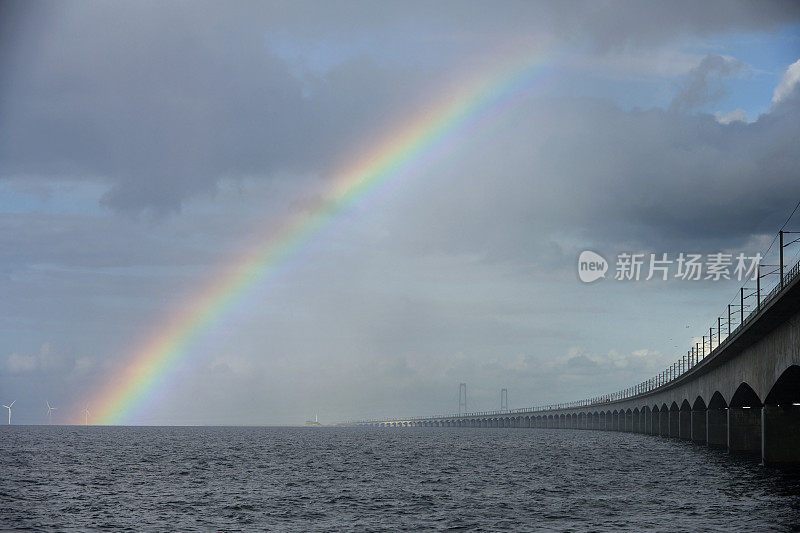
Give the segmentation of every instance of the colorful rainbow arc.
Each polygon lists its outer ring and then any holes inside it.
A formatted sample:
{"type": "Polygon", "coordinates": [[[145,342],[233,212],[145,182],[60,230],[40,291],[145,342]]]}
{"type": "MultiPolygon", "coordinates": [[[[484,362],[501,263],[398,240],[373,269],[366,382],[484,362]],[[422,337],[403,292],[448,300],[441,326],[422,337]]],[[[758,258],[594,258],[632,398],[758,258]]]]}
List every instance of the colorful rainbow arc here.
{"type": "Polygon", "coordinates": [[[460,84],[458,90],[451,93],[437,106],[392,132],[384,141],[365,153],[335,179],[325,200],[311,212],[290,217],[278,228],[274,228],[270,235],[205,288],[196,299],[135,351],[124,368],[90,402],[96,411],[95,422],[102,424],[135,423],[135,413],[141,412],[155,388],[167,381],[181,360],[190,356],[193,345],[204,332],[220,319],[262,279],[270,273],[340,211],[364,197],[367,192],[391,178],[411,174],[442,153],[478,126],[529,96],[532,88],[544,79],[546,70],[542,54],[527,54],[523,60],[511,61],[488,76],[477,76],[472,83],[460,84]]]}

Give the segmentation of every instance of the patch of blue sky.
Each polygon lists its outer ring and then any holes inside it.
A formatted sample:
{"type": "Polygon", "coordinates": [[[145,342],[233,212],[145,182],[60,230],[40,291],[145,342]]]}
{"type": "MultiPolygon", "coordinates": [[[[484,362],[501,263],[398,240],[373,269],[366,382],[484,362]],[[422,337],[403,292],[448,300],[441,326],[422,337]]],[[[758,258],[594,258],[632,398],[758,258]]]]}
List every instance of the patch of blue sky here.
{"type": "Polygon", "coordinates": [[[711,53],[732,57],[750,66],[750,71],[725,81],[726,93],[720,100],[701,107],[700,111],[712,113],[719,111],[724,113],[739,109],[744,110],[751,121],[756,119],[758,115],[769,111],[774,90],[780,82],[788,66],[800,59],[800,25],[793,25],[773,33],[731,34],[720,37],[711,42],[711,53]]]}
{"type": "Polygon", "coordinates": [[[16,214],[31,213],[54,214],[77,214],[89,216],[100,216],[108,214],[109,210],[101,204],[100,199],[107,189],[104,184],[96,182],[65,181],[55,182],[41,180],[34,178],[17,178],[0,182],[0,214],[16,214]]]}

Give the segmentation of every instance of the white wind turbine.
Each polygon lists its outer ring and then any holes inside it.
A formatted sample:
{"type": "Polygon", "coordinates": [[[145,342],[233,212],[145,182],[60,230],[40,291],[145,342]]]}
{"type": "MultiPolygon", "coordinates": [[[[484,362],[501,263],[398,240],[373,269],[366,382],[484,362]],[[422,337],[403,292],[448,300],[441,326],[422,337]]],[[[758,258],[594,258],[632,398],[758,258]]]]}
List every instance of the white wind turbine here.
{"type": "Polygon", "coordinates": [[[47,407],[48,421],[50,425],[52,422],[52,411],[58,409],[55,407],[50,406],[49,401],[46,401],[47,407]]]}
{"type": "Polygon", "coordinates": [[[3,404],[3,408],[4,407],[8,409],[8,423],[10,426],[11,422],[11,408],[14,404],[16,400],[13,400],[10,405],[7,405],[3,404]]]}
{"type": "Polygon", "coordinates": [[[90,413],[90,412],[88,408],[88,404],[87,404],[83,411],[84,411],[85,417],[85,425],[88,426],[88,417],[90,413]]]}

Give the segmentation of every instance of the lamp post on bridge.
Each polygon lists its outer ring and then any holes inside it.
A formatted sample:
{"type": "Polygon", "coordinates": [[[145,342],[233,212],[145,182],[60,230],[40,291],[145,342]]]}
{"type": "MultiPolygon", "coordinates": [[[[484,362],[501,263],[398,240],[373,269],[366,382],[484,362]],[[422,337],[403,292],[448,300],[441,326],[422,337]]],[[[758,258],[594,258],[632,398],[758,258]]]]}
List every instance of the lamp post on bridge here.
{"type": "Polygon", "coordinates": [[[744,291],[744,287],[740,287],[740,327],[744,322],[744,291]]]}
{"type": "Polygon", "coordinates": [[[730,336],[731,332],[731,304],[728,304],[728,336],[730,336]]]}

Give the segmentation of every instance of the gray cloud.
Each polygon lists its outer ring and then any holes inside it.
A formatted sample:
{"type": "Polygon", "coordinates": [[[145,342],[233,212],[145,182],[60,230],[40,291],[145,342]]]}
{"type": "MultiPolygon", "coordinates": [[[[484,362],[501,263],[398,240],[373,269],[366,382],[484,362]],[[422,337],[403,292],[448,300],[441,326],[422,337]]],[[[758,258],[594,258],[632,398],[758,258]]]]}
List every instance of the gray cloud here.
{"type": "Polygon", "coordinates": [[[660,110],[624,111],[606,102],[588,99],[572,100],[559,99],[535,102],[514,111],[514,124],[501,132],[492,129],[492,139],[477,134],[447,169],[437,174],[437,192],[428,200],[416,198],[398,214],[405,222],[395,221],[392,227],[401,229],[391,239],[427,253],[442,248],[453,253],[482,253],[496,259],[520,260],[534,250],[546,250],[548,259],[562,257],[563,264],[571,262],[575,249],[552,250],[552,241],[594,246],[608,251],[641,247],[665,251],[690,246],[699,248],[739,246],[763,232],[771,233],[800,194],[800,162],[793,145],[800,132],[794,119],[799,109],[790,103],[752,123],[721,124],[711,115],[689,116],[660,110]]]}
{"type": "Polygon", "coordinates": [[[745,64],[732,58],[728,58],[717,55],[707,54],[698,65],[689,72],[682,87],[671,103],[670,109],[674,111],[683,112],[689,111],[704,104],[718,101],[725,96],[724,79],[740,73],[747,68],[745,64]]]}
{"type": "MultiPolygon", "coordinates": [[[[739,29],[766,29],[799,18],[797,4],[776,2],[760,4],[757,10],[750,2],[688,3],[683,8],[635,2],[588,3],[584,10],[552,1],[541,4],[510,3],[487,12],[483,3],[376,5],[368,3],[292,5],[240,4],[234,10],[211,4],[141,3],[106,5],[64,4],[45,10],[42,4],[10,4],[5,17],[4,65],[0,86],[5,126],[0,134],[0,178],[22,174],[98,180],[109,188],[101,201],[114,209],[136,213],[147,210],[160,214],[177,211],[185,198],[214,191],[221,178],[246,176],[273,176],[302,173],[324,174],[341,162],[336,159],[423,98],[429,85],[421,82],[441,67],[423,60],[458,62],[508,35],[549,35],[548,39],[595,42],[601,48],[627,42],[661,42],[681,34],[702,35],[739,29]],[[336,63],[323,73],[302,72],[268,48],[269,39],[287,35],[298,43],[335,40],[347,35],[356,44],[380,35],[381,45],[354,47],[355,58],[336,63]],[[378,65],[387,62],[404,67],[388,69],[378,65]],[[416,23],[424,15],[426,25],[416,23]]],[[[710,56],[692,73],[684,94],[676,98],[676,107],[690,108],[716,95],[702,92],[710,74],[723,75],[733,67],[710,56]]]]}

